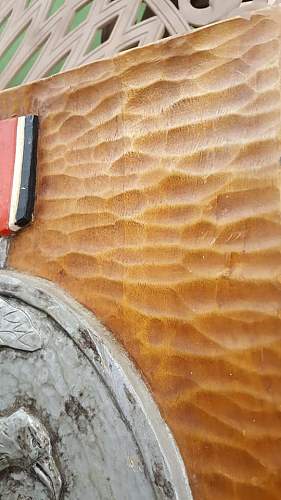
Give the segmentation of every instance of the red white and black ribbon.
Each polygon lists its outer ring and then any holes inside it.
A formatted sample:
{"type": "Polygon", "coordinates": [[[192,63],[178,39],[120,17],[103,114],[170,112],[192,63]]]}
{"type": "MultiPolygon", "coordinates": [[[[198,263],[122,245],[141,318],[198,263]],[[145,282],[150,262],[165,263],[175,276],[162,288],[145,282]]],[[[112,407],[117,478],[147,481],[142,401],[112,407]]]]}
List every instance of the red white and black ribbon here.
{"type": "Polygon", "coordinates": [[[38,127],[38,117],[33,115],[19,117],[0,121],[0,236],[7,236],[19,230],[31,222],[34,208],[36,176],[37,149],[38,127]]]}

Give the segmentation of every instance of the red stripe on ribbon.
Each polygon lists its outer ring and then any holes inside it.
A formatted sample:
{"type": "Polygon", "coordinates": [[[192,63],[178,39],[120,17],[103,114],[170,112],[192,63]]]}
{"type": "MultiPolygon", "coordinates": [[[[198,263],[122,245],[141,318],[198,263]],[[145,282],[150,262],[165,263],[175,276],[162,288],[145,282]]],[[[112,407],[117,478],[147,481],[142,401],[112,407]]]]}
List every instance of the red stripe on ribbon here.
{"type": "Polygon", "coordinates": [[[17,129],[17,125],[18,119],[16,118],[0,121],[0,235],[6,236],[10,234],[9,225],[9,219],[11,196],[13,180],[14,166],[16,149],[17,129]]]}

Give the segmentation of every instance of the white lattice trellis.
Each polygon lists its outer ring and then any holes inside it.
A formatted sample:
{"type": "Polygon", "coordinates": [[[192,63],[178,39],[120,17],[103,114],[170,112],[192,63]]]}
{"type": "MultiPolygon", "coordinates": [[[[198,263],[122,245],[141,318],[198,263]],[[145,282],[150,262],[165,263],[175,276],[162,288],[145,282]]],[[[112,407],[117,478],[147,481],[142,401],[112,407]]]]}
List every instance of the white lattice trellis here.
{"type": "Polygon", "coordinates": [[[0,87],[4,88],[42,77],[62,69],[68,69],[130,48],[144,45],[168,36],[187,32],[197,27],[228,17],[237,15],[272,4],[275,0],[144,0],[0,0],[2,20],[0,24],[0,87]]]}

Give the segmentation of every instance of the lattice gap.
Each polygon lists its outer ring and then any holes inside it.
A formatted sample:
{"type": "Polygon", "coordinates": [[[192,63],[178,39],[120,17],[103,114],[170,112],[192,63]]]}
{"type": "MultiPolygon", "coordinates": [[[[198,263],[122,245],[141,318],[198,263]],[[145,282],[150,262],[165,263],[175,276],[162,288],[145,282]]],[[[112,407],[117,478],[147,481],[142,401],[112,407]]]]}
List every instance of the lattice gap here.
{"type": "MultiPolygon", "coordinates": [[[[209,7],[210,5],[210,1],[208,0],[190,0],[190,4],[195,8],[199,9],[203,9],[209,7]]],[[[178,0],[172,0],[175,5],[179,8],[179,5],[178,0]]],[[[254,0],[242,0],[242,3],[251,2],[254,0]]]]}
{"type": "Polygon", "coordinates": [[[47,41],[47,39],[40,44],[19,69],[10,81],[8,82],[7,87],[11,87],[19,85],[24,81],[33,66],[40,55],[44,46],[47,41]]]}
{"type": "Polygon", "coordinates": [[[55,14],[63,5],[65,1],[66,0],[53,0],[50,7],[49,12],[48,10],[47,18],[55,14]]]}
{"type": "Polygon", "coordinates": [[[240,6],[233,8],[233,0],[213,0],[211,10],[209,6],[210,0],[148,0],[6,0],[3,18],[0,17],[0,88],[6,88],[45,76],[89,62],[95,59],[110,56],[115,53],[141,46],[172,35],[185,33],[202,25],[200,12],[204,13],[204,24],[220,20],[220,11],[225,13],[228,3],[229,7],[226,17],[237,15],[245,9],[252,9],[264,7],[275,0],[240,0],[240,6]],[[48,34],[46,26],[50,26],[48,34]],[[123,23],[124,17],[128,23],[123,23]]]}
{"type": "Polygon", "coordinates": [[[191,0],[191,2],[190,2],[192,6],[199,9],[203,9],[209,7],[209,0],[191,0]]]}
{"type": "Polygon", "coordinates": [[[115,27],[116,23],[118,19],[118,16],[116,16],[108,22],[98,28],[93,37],[86,51],[86,54],[91,52],[100,45],[101,45],[106,42],[110,38],[115,27]]]}
{"type": "Polygon", "coordinates": [[[0,57],[0,72],[3,72],[6,67],[17,51],[21,45],[26,35],[27,31],[28,28],[31,23],[31,20],[16,36],[10,44],[9,44],[0,57]]]}
{"type": "Polygon", "coordinates": [[[155,17],[155,13],[145,1],[142,1],[139,6],[137,13],[136,20],[135,24],[137,24],[144,21],[145,20],[150,18],[155,17]]]}
{"type": "Polygon", "coordinates": [[[67,33],[72,31],[75,29],[82,23],[86,20],[89,14],[94,0],[89,0],[84,3],[77,9],[75,11],[69,25],[67,29],[67,33]]]}
{"type": "Polygon", "coordinates": [[[63,70],[63,68],[70,53],[70,51],[67,52],[67,53],[63,55],[60,59],[49,68],[43,76],[46,77],[53,76],[53,75],[58,73],[63,70]]]}
{"type": "Polygon", "coordinates": [[[0,23],[0,36],[1,34],[4,30],[8,21],[8,20],[12,13],[12,11],[10,11],[4,18],[0,23]]]}

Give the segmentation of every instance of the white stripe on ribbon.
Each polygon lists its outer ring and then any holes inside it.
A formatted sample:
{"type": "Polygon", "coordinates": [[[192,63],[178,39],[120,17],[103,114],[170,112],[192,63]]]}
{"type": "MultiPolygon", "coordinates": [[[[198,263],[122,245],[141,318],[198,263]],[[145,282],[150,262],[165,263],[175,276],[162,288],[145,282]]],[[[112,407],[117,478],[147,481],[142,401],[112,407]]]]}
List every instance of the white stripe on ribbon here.
{"type": "Polygon", "coordinates": [[[11,198],[9,220],[9,226],[10,230],[15,231],[20,229],[16,224],[16,217],[19,200],[22,172],[23,162],[25,131],[25,117],[23,116],[18,118],[17,130],[16,143],[16,149],[13,180],[11,198]]]}

